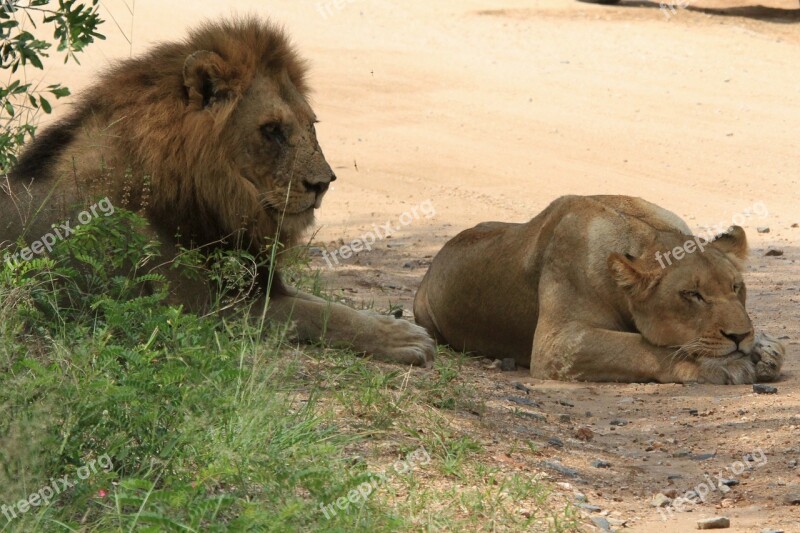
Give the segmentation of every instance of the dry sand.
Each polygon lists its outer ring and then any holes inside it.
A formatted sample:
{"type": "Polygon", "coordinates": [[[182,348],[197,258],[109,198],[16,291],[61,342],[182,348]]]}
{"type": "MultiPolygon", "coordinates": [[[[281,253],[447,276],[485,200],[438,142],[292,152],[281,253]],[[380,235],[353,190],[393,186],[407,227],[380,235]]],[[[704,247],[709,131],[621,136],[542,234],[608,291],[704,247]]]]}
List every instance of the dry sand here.
{"type": "Polygon", "coordinates": [[[434,252],[457,232],[485,220],[526,221],[560,194],[636,194],[676,212],[698,230],[739,221],[747,230],[755,258],[747,278],[755,324],[786,338],[790,355],[778,396],[754,396],[747,387],[561,384],[528,380],[524,371],[505,375],[474,364],[467,376],[488,399],[495,428],[474,420],[470,431],[513,437],[520,420],[505,419],[512,380],[526,382],[541,399],[564,398],[575,408],[548,401],[542,410],[552,421],[567,410],[572,422],[542,424],[527,437],[536,441],[551,433],[565,440],[565,449],[543,452],[578,469],[586,483],[571,481],[594,503],[629,521],[630,531],[692,531],[696,519],[724,513],[732,518],[732,532],[752,532],[768,526],[800,532],[800,508],[783,504],[783,497],[800,483],[798,351],[800,284],[800,229],[790,225],[800,222],[800,11],[796,0],[771,0],[768,7],[751,6],[740,0],[703,0],[666,17],[656,4],[638,1],[603,7],[566,0],[337,0],[137,1],[133,19],[121,0],[103,1],[109,40],[90,49],[81,67],[53,65],[47,76],[79,88],[111,60],[140,52],[157,40],[180,38],[197,21],[235,13],[268,15],[285,25],[310,63],[321,145],[339,177],[319,215],[318,246],[330,250],[371,230],[375,224],[411,222],[371,251],[324,272],[330,286],[358,303],[404,304],[408,315],[412,294],[434,252]],[[760,446],[769,459],[722,500],[718,493],[692,513],[677,514],[664,524],[648,502],[653,493],[672,487],[682,493],[760,446]],[[437,210],[434,218],[401,216],[428,201],[437,210]],[[591,444],[571,439],[577,427],[586,427],[597,433],[591,444]],[[612,469],[593,469],[589,463],[598,457],[610,460],[612,469]],[[782,248],[784,257],[762,257],[769,246],[782,248]],[[611,429],[610,419],[627,418],[631,424],[611,429]],[[716,453],[712,459],[695,460],[691,454],[716,453]],[[758,226],[769,226],[771,233],[757,234],[758,226]]]}

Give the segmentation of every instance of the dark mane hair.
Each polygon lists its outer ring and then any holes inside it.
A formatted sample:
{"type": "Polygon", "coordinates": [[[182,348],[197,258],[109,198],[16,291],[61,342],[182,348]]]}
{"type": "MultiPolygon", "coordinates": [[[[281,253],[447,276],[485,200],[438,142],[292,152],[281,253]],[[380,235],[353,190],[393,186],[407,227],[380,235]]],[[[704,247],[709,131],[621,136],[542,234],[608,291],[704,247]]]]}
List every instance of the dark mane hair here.
{"type": "MultiPolygon", "coordinates": [[[[82,131],[92,120],[99,124],[104,154],[115,157],[114,183],[100,182],[108,177],[92,175],[83,179],[108,191],[127,187],[130,198],[140,198],[145,187],[149,189],[148,219],[155,220],[168,232],[179,226],[182,233],[202,243],[237,235],[254,244],[275,236],[277,228],[251,190],[241,185],[229,156],[237,148],[226,131],[232,113],[257,75],[276,76],[286,74],[301,95],[307,96],[306,64],[298,55],[283,29],[273,23],[252,17],[215,22],[208,22],[193,30],[184,40],[159,44],[142,56],[119,61],[102,74],[97,82],[84,92],[69,115],[43,130],[24,152],[10,177],[18,181],[48,181],[63,168],[63,155],[70,148],[79,155],[99,151],[97,141],[81,144],[82,131]],[[206,54],[216,80],[214,88],[221,96],[212,108],[204,97],[185,85],[187,62],[196,54],[206,54]],[[123,177],[124,167],[134,170],[123,177]]],[[[291,245],[298,237],[281,231],[281,241],[291,245]]]]}

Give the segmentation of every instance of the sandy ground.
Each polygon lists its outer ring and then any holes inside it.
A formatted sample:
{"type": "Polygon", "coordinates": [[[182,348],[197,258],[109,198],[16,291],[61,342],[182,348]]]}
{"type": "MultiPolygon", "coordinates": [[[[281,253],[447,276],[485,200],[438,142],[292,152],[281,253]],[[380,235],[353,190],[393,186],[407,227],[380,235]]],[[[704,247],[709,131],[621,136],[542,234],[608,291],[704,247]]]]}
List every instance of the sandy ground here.
{"type": "Polygon", "coordinates": [[[102,1],[109,40],[90,49],[81,67],[52,65],[47,76],[80,88],[113,59],[140,52],[157,40],[180,38],[187,27],[207,17],[249,13],[268,14],[285,25],[311,63],[321,144],[339,176],[320,213],[315,245],[327,252],[389,222],[394,232],[374,249],[329,267],[321,256],[313,258],[331,287],[361,305],[403,304],[408,315],[414,290],[436,250],[459,231],[485,220],[526,221],[558,195],[602,193],[636,194],[677,212],[698,230],[738,222],[747,229],[755,257],[747,278],[754,323],[785,338],[790,350],[785,376],[775,396],[755,396],[749,387],[566,384],[531,381],[523,371],[504,373],[472,363],[467,375],[491,409],[486,421],[462,420],[466,428],[498,439],[525,437],[542,444],[544,454],[576,470],[574,477],[551,472],[611,516],[626,521],[630,531],[692,531],[696,519],[721,514],[731,517],[733,532],[755,532],[767,527],[800,532],[800,507],[784,504],[785,495],[800,490],[800,383],[799,369],[800,234],[800,185],[800,11],[796,0],[770,0],[769,6],[755,6],[740,0],[704,0],[666,14],[654,3],[636,1],[603,7],[566,0],[289,0],[224,2],[205,0],[137,1],[132,15],[121,0],[102,1]],[[764,450],[767,463],[735,478],[741,482],[725,495],[715,491],[704,504],[663,521],[649,501],[660,490],[684,492],[757,450],[764,450]],[[514,408],[542,413],[547,422],[512,414],[514,408]],[[540,403],[532,407],[510,403],[508,396],[522,396],[540,403]],[[580,428],[590,428],[595,435],[589,443],[574,438],[580,428]],[[763,257],[769,246],[783,249],[783,257],[763,257]],[[612,463],[606,470],[590,466],[598,458],[612,463]],[[554,435],[564,442],[561,448],[546,445],[554,435]],[[530,387],[529,394],[512,386],[515,381],[530,387]],[[609,425],[617,417],[629,422],[623,426],[609,425]]]}

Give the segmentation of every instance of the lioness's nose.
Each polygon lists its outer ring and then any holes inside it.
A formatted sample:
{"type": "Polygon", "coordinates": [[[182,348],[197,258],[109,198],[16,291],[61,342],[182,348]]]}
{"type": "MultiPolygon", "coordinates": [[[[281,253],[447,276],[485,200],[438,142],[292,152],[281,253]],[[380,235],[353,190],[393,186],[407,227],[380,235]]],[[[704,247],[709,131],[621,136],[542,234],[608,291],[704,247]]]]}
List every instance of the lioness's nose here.
{"type": "Polygon", "coordinates": [[[740,343],[750,335],[750,332],[742,333],[728,333],[724,331],[720,331],[722,335],[735,343],[738,347],[740,343]]]}

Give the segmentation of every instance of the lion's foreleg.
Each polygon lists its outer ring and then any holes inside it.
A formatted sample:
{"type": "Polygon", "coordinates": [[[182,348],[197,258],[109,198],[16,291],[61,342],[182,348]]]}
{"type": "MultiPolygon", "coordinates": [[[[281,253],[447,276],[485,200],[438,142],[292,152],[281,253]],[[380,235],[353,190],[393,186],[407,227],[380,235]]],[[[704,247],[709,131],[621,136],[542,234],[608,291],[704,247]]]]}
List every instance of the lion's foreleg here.
{"type": "Polygon", "coordinates": [[[407,321],[366,311],[357,311],[341,304],[330,302],[310,295],[292,291],[291,295],[273,297],[268,304],[267,315],[271,321],[294,321],[297,334],[301,340],[314,342],[322,341],[334,347],[345,348],[386,361],[407,364],[426,366],[434,359],[435,345],[430,337],[424,329],[407,321]]]}

